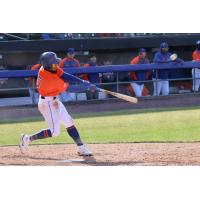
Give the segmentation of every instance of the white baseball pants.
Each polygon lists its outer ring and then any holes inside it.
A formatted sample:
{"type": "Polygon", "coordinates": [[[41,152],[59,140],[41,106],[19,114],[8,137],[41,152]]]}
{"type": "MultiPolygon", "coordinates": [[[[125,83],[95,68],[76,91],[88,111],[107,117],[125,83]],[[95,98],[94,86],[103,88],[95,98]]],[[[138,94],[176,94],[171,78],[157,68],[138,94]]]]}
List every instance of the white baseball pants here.
{"type": "Polygon", "coordinates": [[[154,91],[153,96],[159,96],[162,91],[162,95],[168,95],[169,93],[169,81],[167,80],[158,79],[156,82],[156,79],[153,79],[154,91]]]}
{"type": "Polygon", "coordinates": [[[196,68],[194,69],[192,69],[192,75],[193,79],[195,78],[197,79],[193,80],[193,87],[192,86],[193,91],[198,92],[200,85],[200,69],[196,68]]]}
{"type": "Polygon", "coordinates": [[[60,130],[61,124],[65,124],[63,125],[67,128],[73,126],[74,124],[72,117],[71,117],[62,103],[57,96],[55,100],[53,97],[45,97],[45,99],[42,99],[41,96],[40,96],[38,104],[38,108],[41,113],[43,116],[47,124],[49,129],[51,130],[52,136],[56,136],[60,134],[60,130]]]}
{"type": "Polygon", "coordinates": [[[142,96],[142,92],[144,87],[144,84],[140,84],[142,85],[133,82],[132,84],[131,82],[131,85],[135,93],[136,97],[141,97],[142,96]]]}

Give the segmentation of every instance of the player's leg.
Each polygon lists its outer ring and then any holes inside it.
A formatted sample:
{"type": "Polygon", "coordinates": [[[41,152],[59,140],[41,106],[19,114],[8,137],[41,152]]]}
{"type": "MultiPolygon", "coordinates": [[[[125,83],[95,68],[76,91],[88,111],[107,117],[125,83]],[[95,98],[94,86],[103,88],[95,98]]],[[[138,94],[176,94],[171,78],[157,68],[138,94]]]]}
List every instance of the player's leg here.
{"type": "Polygon", "coordinates": [[[192,89],[194,92],[198,92],[200,82],[198,78],[199,76],[200,78],[200,73],[197,68],[193,69],[192,68],[192,72],[193,84],[192,89]]]}
{"type": "Polygon", "coordinates": [[[93,99],[98,99],[99,97],[99,92],[96,90],[97,91],[93,92],[93,99]]]}
{"type": "Polygon", "coordinates": [[[195,79],[195,81],[193,78],[193,85],[192,90],[196,92],[198,91],[198,85],[197,80],[199,79],[195,79]]]}
{"type": "Polygon", "coordinates": [[[169,95],[169,81],[164,80],[163,82],[162,80],[162,95],[167,96],[165,95],[169,95]]]}
{"type": "Polygon", "coordinates": [[[192,90],[196,92],[197,91],[198,91],[197,87],[197,83],[196,79],[197,81],[196,76],[196,69],[192,69],[192,75],[193,81],[192,90]]]}
{"type": "Polygon", "coordinates": [[[196,91],[198,92],[200,85],[200,69],[198,68],[196,68],[196,83],[197,87],[196,85],[196,91]]]}
{"type": "Polygon", "coordinates": [[[200,79],[199,76],[196,80],[196,90],[194,91],[198,92],[200,85],[200,79]]]}
{"type": "Polygon", "coordinates": [[[62,123],[64,124],[69,135],[73,140],[77,146],[78,148],[78,154],[80,155],[91,156],[92,154],[83,142],[76,127],[72,118],[67,111],[63,104],[60,101],[60,118],[62,123]]]}
{"type": "Polygon", "coordinates": [[[141,97],[142,92],[141,89],[140,85],[136,83],[132,82],[131,85],[135,93],[136,97],[141,97]]]}
{"type": "Polygon", "coordinates": [[[55,136],[59,135],[60,131],[60,119],[59,106],[58,108],[54,101],[46,102],[45,101],[41,102],[41,99],[38,105],[38,108],[41,113],[45,119],[48,125],[48,129],[42,130],[32,135],[25,135],[25,134],[21,136],[20,147],[22,153],[26,153],[25,152],[27,149],[29,144],[33,141],[46,138],[55,136]]]}
{"type": "Polygon", "coordinates": [[[153,96],[159,96],[161,92],[161,90],[162,84],[160,79],[155,80],[157,79],[153,79],[154,81],[153,80],[154,91],[153,96]]]}
{"type": "Polygon", "coordinates": [[[194,68],[193,71],[193,91],[198,92],[200,84],[200,69],[197,69],[196,67],[195,72],[194,74],[194,68]],[[195,79],[194,81],[194,77],[195,75],[195,79]]]}
{"type": "Polygon", "coordinates": [[[142,93],[144,88],[144,84],[141,84],[140,87],[140,96],[142,96],[142,93]]]}

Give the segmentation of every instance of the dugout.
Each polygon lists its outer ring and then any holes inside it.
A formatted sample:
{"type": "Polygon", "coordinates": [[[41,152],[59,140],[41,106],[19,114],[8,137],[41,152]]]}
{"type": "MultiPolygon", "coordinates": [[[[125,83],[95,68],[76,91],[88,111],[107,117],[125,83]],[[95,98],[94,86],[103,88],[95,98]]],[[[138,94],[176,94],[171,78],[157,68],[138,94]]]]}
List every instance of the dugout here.
{"type": "MultiPolygon", "coordinates": [[[[55,51],[62,59],[66,53],[66,49],[73,46],[77,52],[76,58],[82,63],[86,62],[90,52],[94,52],[97,56],[97,60],[98,65],[104,65],[106,61],[110,61],[113,65],[120,64],[129,64],[131,59],[137,54],[139,48],[144,47],[147,49],[150,61],[151,61],[155,52],[158,48],[161,42],[165,41],[169,44],[171,53],[176,52],[179,56],[181,58],[186,61],[191,60],[191,54],[195,47],[195,42],[200,38],[200,34],[191,34],[189,33],[185,34],[144,34],[132,36],[114,37],[68,38],[63,39],[43,40],[39,37],[34,38],[32,33],[32,38],[24,40],[17,38],[10,40],[0,40],[0,70],[17,70],[26,69],[37,62],[40,54],[45,51],[55,51]]],[[[30,95],[27,90],[6,90],[6,88],[21,88],[26,87],[28,83],[28,79],[20,79],[10,78],[5,81],[1,79],[0,82],[0,98],[24,96],[30,95]]],[[[176,77],[171,78],[176,78],[177,76],[184,77],[191,77],[191,72],[187,69],[178,72],[176,77]]],[[[127,73],[122,72],[120,76],[122,81],[127,81],[127,73]]]]}

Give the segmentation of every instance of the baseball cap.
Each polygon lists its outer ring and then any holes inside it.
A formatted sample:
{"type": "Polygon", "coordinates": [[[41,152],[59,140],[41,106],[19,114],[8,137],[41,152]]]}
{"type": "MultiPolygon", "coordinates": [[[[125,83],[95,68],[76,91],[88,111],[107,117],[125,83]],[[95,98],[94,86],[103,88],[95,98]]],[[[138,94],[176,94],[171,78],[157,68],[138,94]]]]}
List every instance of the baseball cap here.
{"type": "Polygon", "coordinates": [[[67,53],[68,54],[74,54],[75,52],[74,48],[68,48],[67,53]]]}
{"type": "Polygon", "coordinates": [[[140,48],[139,51],[139,53],[146,53],[146,49],[144,48],[140,48]]]}
{"type": "Polygon", "coordinates": [[[165,42],[163,42],[160,44],[160,48],[168,48],[168,44],[165,42]]]}

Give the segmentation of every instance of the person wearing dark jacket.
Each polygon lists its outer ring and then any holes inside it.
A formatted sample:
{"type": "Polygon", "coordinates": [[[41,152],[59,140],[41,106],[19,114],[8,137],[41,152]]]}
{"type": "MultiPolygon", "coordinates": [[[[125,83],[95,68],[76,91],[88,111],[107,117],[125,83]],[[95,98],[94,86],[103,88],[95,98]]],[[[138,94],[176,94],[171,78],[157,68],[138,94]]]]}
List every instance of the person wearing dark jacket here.
{"type": "MultiPolygon", "coordinates": [[[[73,48],[68,48],[67,50],[67,54],[65,58],[64,58],[60,61],[59,66],[64,69],[76,67],[80,67],[80,62],[76,59],[74,58],[76,53],[75,54],[75,49],[73,48]]],[[[75,93],[71,92],[73,93],[67,92],[62,92],[60,96],[62,101],[65,102],[70,101],[74,101],[76,98],[75,93]]]]}
{"type": "MultiPolygon", "coordinates": [[[[168,95],[169,93],[169,80],[168,82],[169,74],[169,69],[158,69],[157,71],[155,70],[153,71],[154,89],[154,96],[159,96],[162,91],[162,95],[168,95]],[[156,80],[157,77],[157,82],[156,80]]],[[[169,48],[167,43],[165,42],[164,42],[160,44],[160,49],[155,55],[153,61],[154,63],[159,64],[169,63],[171,62],[170,55],[171,57],[171,53],[168,52],[169,48]]]]}
{"type": "MultiPolygon", "coordinates": [[[[192,70],[193,84],[193,88],[192,86],[193,91],[198,92],[200,85],[200,68],[193,68],[192,70]]],[[[200,62],[200,41],[199,39],[196,43],[196,49],[193,51],[192,56],[193,61],[198,62],[200,62]]]]}
{"type": "MultiPolygon", "coordinates": [[[[96,84],[97,86],[100,82],[100,80],[99,73],[93,73],[91,74],[83,74],[82,77],[84,80],[89,81],[92,83],[96,84]]],[[[96,67],[97,65],[96,60],[97,60],[95,55],[92,54],[90,57],[88,62],[84,64],[83,68],[84,67],[96,67]]],[[[87,99],[88,100],[94,99],[98,99],[98,92],[97,90],[93,92],[91,91],[86,91],[87,99]]]]}

